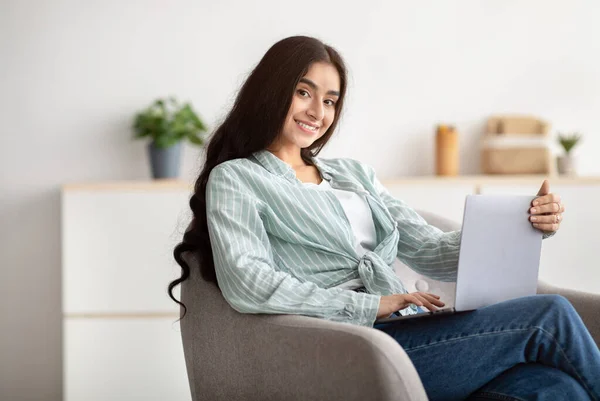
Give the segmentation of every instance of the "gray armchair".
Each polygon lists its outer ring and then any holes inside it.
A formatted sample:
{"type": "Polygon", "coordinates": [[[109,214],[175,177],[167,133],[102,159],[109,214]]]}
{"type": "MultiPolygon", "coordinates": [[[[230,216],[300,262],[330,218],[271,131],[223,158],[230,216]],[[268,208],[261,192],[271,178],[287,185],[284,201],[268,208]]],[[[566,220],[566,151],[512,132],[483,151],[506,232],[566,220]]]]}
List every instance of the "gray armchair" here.
{"type": "MultiPolygon", "coordinates": [[[[214,284],[202,280],[193,255],[187,255],[191,270],[191,278],[183,283],[181,291],[183,301],[188,307],[187,315],[181,321],[181,331],[188,375],[193,400],[229,401],[244,400],[341,400],[426,401],[427,397],[417,372],[405,352],[392,337],[376,329],[296,315],[271,315],[241,314],[231,308],[214,284]]],[[[600,344],[600,322],[597,311],[600,307],[600,295],[560,289],[540,283],[538,293],[558,293],[568,298],[578,311],[598,344],[600,344]]],[[[427,221],[445,231],[460,229],[459,224],[428,213],[418,211],[427,221]]],[[[420,276],[418,280],[434,289],[437,283],[420,276]]]]}

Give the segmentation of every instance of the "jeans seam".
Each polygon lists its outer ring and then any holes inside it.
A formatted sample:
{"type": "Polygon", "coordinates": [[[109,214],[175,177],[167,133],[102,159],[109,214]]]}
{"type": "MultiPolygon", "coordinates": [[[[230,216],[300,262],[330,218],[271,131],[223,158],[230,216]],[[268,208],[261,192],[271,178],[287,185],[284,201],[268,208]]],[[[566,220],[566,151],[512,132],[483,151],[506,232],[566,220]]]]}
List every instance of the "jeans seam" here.
{"type": "Polygon", "coordinates": [[[527,401],[523,399],[502,393],[494,391],[484,391],[476,393],[477,397],[481,396],[486,397],[488,397],[495,400],[510,401],[527,401]]]}
{"type": "Polygon", "coordinates": [[[413,351],[424,349],[429,347],[452,342],[456,342],[473,338],[483,336],[526,331],[530,331],[533,329],[537,329],[546,334],[554,341],[561,353],[575,373],[580,382],[594,401],[598,401],[596,397],[592,393],[577,371],[558,342],[553,335],[542,328],[537,326],[532,326],[528,328],[496,331],[491,332],[479,333],[451,339],[439,341],[425,345],[418,346],[413,348],[403,348],[407,354],[413,351]]]}
{"type": "Polygon", "coordinates": [[[587,385],[587,384],[580,375],[576,368],[575,368],[558,341],[556,339],[551,333],[540,327],[534,326],[544,333],[548,335],[553,340],[563,356],[570,366],[575,373],[579,381],[594,401],[597,401],[597,398],[593,394],[587,385]]]}
{"type": "Polygon", "coordinates": [[[468,335],[434,342],[425,345],[415,346],[417,347],[408,348],[402,347],[406,352],[418,350],[429,347],[450,342],[456,342],[476,337],[491,335],[495,335],[499,334],[515,332],[528,331],[532,328],[528,328],[526,329],[519,329],[505,330],[489,332],[480,333],[468,335]]]}

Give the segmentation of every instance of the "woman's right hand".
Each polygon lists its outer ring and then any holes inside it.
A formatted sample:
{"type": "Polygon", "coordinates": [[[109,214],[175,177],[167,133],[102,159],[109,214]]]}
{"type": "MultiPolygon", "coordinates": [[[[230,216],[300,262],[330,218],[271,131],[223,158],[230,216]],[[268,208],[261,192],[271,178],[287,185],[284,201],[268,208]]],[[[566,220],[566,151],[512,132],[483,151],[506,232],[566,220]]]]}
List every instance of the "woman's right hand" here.
{"type": "Polygon", "coordinates": [[[436,306],[442,307],[446,304],[440,301],[440,297],[434,294],[422,292],[415,292],[408,294],[396,294],[384,296],[381,296],[377,318],[384,318],[399,310],[403,309],[412,304],[419,306],[423,306],[431,311],[437,310],[436,306]]]}

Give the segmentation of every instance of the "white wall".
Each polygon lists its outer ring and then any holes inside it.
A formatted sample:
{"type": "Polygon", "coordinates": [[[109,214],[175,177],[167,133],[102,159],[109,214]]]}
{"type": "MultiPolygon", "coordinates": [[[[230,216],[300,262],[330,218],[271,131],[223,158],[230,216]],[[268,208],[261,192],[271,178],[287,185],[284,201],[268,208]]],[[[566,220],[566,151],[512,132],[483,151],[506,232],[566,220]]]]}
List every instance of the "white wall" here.
{"type": "MultiPolygon", "coordinates": [[[[274,41],[293,34],[315,35],[338,48],[348,63],[351,79],[348,107],[339,133],[322,155],[355,157],[375,166],[382,178],[404,175],[429,174],[433,171],[433,127],[440,121],[455,123],[461,134],[461,173],[476,173],[479,159],[476,144],[488,114],[506,112],[534,113],[551,121],[557,129],[580,129],[586,137],[578,152],[580,174],[600,174],[600,163],[594,155],[599,146],[600,72],[600,4],[594,0],[580,1],[466,0],[422,3],[372,0],[362,7],[343,1],[179,1],[65,0],[46,1],[0,0],[0,323],[0,400],[57,400],[61,399],[60,319],[59,186],[65,182],[149,178],[144,143],[129,140],[132,114],[158,96],[172,94],[190,101],[212,126],[222,116],[245,75],[274,41]]],[[[190,180],[198,171],[197,149],[187,148],[182,175],[190,180]]]]}

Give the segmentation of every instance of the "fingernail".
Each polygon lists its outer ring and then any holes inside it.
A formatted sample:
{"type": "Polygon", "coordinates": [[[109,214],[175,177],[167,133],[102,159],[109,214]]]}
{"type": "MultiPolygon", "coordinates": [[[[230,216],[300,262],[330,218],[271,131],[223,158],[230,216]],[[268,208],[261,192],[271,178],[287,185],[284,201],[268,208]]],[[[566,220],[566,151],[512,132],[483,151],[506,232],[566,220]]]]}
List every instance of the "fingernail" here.
{"type": "Polygon", "coordinates": [[[535,227],[539,227],[539,224],[535,223],[532,225],[535,227]]]}
{"type": "Polygon", "coordinates": [[[531,221],[537,221],[537,217],[531,217],[531,221]]]}
{"type": "Polygon", "coordinates": [[[535,213],[536,211],[535,207],[534,209],[533,207],[531,210],[531,213],[535,213]]]}
{"type": "Polygon", "coordinates": [[[533,205],[536,206],[540,203],[536,200],[536,201],[533,202],[533,205]]]}

